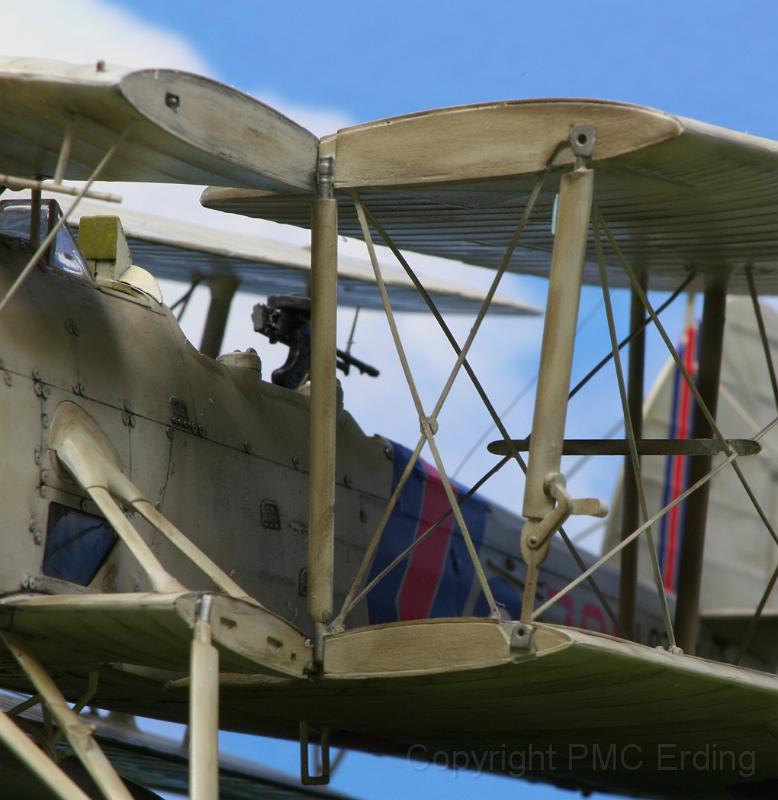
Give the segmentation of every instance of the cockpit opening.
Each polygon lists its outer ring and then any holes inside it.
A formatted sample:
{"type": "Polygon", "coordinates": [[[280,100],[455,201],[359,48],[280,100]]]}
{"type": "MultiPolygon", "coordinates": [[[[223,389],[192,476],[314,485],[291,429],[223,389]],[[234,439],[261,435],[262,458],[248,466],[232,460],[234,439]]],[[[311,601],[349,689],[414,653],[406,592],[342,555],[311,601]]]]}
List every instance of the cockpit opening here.
{"type": "MultiPolygon", "coordinates": [[[[24,247],[36,249],[61,218],[63,213],[57,201],[52,199],[41,200],[37,228],[33,220],[32,204],[31,200],[6,200],[0,202],[0,237],[12,240],[24,247]]],[[[65,274],[89,280],[90,274],[85,260],[71,232],[66,225],[62,225],[43,260],[46,265],[65,274]]]]}

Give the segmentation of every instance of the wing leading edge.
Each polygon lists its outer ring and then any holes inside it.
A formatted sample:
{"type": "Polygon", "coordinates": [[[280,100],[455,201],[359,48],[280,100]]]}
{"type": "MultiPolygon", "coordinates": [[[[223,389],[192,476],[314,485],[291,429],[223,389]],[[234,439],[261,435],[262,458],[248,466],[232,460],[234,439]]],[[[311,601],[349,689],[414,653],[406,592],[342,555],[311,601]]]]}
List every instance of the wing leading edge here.
{"type": "MultiPolygon", "coordinates": [[[[642,107],[592,100],[542,100],[505,102],[426,112],[349,128],[322,139],[320,153],[334,156],[341,234],[361,235],[349,193],[355,190],[399,247],[493,268],[498,266],[535,182],[549,163],[553,165],[509,268],[517,272],[547,276],[553,239],[552,212],[561,171],[570,167],[572,156],[566,144],[572,126],[590,125],[597,134],[591,161],[595,176],[595,201],[628,260],[648,272],[651,289],[674,289],[690,269],[703,273],[731,272],[729,291],[746,293],[745,267],[752,267],[761,292],[778,292],[778,181],[778,143],[642,107]]],[[[204,206],[306,227],[308,199],[287,193],[261,196],[255,192],[213,188],[203,193],[204,206]]],[[[605,245],[609,279],[615,287],[629,282],[614,251],[605,245]]],[[[584,272],[586,282],[599,283],[594,241],[590,238],[584,272]]]]}
{"type": "Polygon", "coordinates": [[[26,178],[53,177],[67,129],[72,125],[73,137],[64,179],[85,180],[118,136],[126,131],[126,137],[108,164],[100,179],[237,186],[274,191],[312,191],[319,139],[269,106],[221,83],[178,70],[152,69],[133,71],[99,64],[75,66],[56,61],[29,59],[0,60],[0,105],[4,110],[0,124],[0,172],[26,178]]]}

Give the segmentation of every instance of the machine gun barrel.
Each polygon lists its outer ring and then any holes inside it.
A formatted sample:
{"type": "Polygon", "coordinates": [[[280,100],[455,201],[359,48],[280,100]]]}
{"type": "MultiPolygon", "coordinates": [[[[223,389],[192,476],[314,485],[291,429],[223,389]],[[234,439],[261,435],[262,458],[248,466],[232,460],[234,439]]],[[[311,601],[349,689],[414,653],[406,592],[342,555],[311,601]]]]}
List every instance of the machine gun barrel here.
{"type": "Polygon", "coordinates": [[[346,351],[337,348],[336,353],[339,360],[337,366],[344,374],[348,374],[351,366],[355,367],[362,374],[366,374],[372,377],[378,377],[380,373],[378,369],[356,358],[346,351]]]}

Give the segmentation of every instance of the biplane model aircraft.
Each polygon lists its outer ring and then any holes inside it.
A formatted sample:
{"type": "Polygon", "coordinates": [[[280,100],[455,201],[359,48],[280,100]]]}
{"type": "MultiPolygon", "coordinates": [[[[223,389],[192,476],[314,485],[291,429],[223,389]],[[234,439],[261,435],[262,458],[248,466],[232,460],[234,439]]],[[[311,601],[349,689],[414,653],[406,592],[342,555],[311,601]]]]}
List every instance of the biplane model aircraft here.
{"type": "Polygon", "coordinates": [[[0,161],[6,186],[32,189],[31,201],[0,206],[0,314],[5,442],[3,558],[0,562],[0,686],[30,697],[0,716],[0,739],[29,769],[44,797],[143,797],[118,777],[132,757],[114,741],[102,751],[81,711],[86,705],[189,724],[189,792],[197,800],[219,797],[218,728],[300,739],[302,783],[327,782],[330,745],[426,759],[466,752],[472,768],[510,772],[524,756],[521,776],[565,787],[651,797],[773,797],[778,789],[778,685],[771,592],[777,577],[772,434],[778,412],[769,312],[758,297],[775,291],[778,144],[640,107],[601,101],[521,101],[439,110],[349,128],[320,140],[263,104],[204,78],[167,70],[126,71],[13,61],[0,68],[0,161]],[[251,243],[216,248],[195,231],[154,235],[105,215],[80,217],[76,244],[57,205],[40,191],[89,196],[95,179],[210,184],[201,201],[208,208],[311,228],[309,282],[298,254],[259,255],[251,243]],[[487,311],[528,311],[495,295],[506,270],[549,277],[534,418],[525,438],[515,438],[500,419],[468,355],[487,311]],[[336,368],[371,369],[336,347],[336,309],[355,292],[358,306],[383,308],[421,429],[413,449],[363,433],[341,403],[336,368]],[[564,438],[579,299],[583,282],[601,285],[615,373],[624,416],[624,439],[564,438]],[[466,373],[500,431],[495,466],[471,489],[451,481],[437,445],[440,412],[460,371],[466,373]],[[265,382],[255,353],[217,355],[232,291],[258,268],[299,293],[276,296],[255,310],[254,328],[290,348],[287,363],[265,382]],[[563,454],[625,459],[624,480],[600,558],[579,552],[563,527],[571,515],[607,516],[603,500],[578,497],[561,472],[563,454]],[[433,408],[422,402],[394,313],[427,306],[452,344],[452,370],[433,408]],[[153,280],[176,269],[213,286],[202,354],[188,344],[153,280]],[[412,266],[415,252],[494,269],[493,285],[480,301],[453,286],[424,284],[412,266]],[[677,349],[662,323],[662,307],[687,291],[704,292],[702,326],[677,349]],[[484,501],[476,490],[511,461],[526,475],[523,503],[510,513],[484,501]],[[645,329],[663,337],[673,361],[643,409],[645,329]],[[343,270],[337,252],[340,233],[365,240],[373,282],[343,270]],[[629,335],[619,341],[610,292],[627,287],[633,299],[629,335]],[[443,313],[474,308],[476,317],[466,341],[456,342],[443,313]],[[375,244],[388,246],[405,278],[384,269],[375,244]],[[37,702],[44,713],[33,742],[26,713],[37,702]],[[321,747],[321,771],[310,770],[311,743],[321,747]],[[66,751],[83,764],[78,784],[66,751]],[[658,307],[654,291],[672,294],[658,307]],[[627,375],[620,351],[630,346],[627,375]]]}

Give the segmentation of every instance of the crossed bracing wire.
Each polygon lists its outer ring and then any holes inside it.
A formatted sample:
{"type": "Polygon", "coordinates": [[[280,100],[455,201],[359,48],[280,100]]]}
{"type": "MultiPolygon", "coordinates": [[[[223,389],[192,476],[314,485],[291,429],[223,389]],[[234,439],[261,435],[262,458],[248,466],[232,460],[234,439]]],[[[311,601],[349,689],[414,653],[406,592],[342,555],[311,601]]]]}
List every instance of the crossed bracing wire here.
{"type": "MultiPolygon", "coordinates": [[[[457,520],[483,592],[493,616],[498,616],[498,610],[460,508],[495,474],[510,460],[515,460],[526,475],[526,465],[468,360],[467,355],[494,294],[511,259],[543,185],[548,170],[539,176],[497,272],[464,345],[460,348],[450,329],[408,262],[374,214],[365,206],[357,191],[352,196],[381,295],[387,319],[410,392],[420,420],[422,434],[391,496],[333,627],[341,626],[349,612],[391,571],[453,514],[457,520]],[[391,250],[427,305],[457,355],[457,359],[431,415],[426,415],[411,373],[376,256],[370,227],[378,232],[386,246],[391,250]],[[461,368],[465,370],[506,444],[508,454],[477,481],[470,490],[457,500],[436,445],[437,417],[461,368]],[[451,508],[439,517],[365,586],[364,581],[384,529],[425,444],[430,447],[451,508]]],[[[643,523],[588,569],[564,529],[559,532],[582,571],[578,577],[533,612],[534,620],[575,587],[587,580],[617,628],[618,624],[607,600],[594,582],[593,572],[646,531],[652,568],[670,646],[676,644],[668,602],[651,533],[651,526],[731,463],[758,515],[777,544],[778,537],[736,460],[737,456],[724,438],[658,316],[687,288],[696,275],[691,271],[660,308],[654,309],[599,210],[594,208],[593,225],[612,350],[570,391],[569,399],[578,393],[610,360],[614,360],[633,470],[635,474],[643,523]],[[627,403],[626,390],[619,352],[650,324],[656,328],[726,455],[726,459],[649,519],[637,452],[637,445],[627,403]],[[600,235],[601,226],[611,249],[621,263],[648,316],[621,341],[617,341],[600,235]]],[[[778,409],[778,386],[750,269],[748,279],[778,409]]],[[[778,577],[776,568],[761,599],[741,648],[741,658],[778,577]]],[[[758,442],[778,422],[777,418],[754,436],[758,442]]]]}
{"type": "MultiPolygon", "coordinates": [[[[541,614],[638,537],[641,533],[646,533],[654,580],[660,600],[670,645],[674,645],[675,638],[669,614],[669,606],[660,573],[656,551],[651,534],[651,526],[677,505],[700,488],[730,464],[759,517],[777,545],[778,536],[736,459],[737,455],[724,438],[714,418],[638,280],[635,270],[629,264],[599,209],[595,207],[593,211],[594,238],[616,371],[630,451],[630,458],[637,487],[643,523],[582,574],[532,613],[536,620],[541,614]],[[611,248],[627,274],[631,285],[663,340],[682,377],[692,392],[699,408],[726,455],[726,459],[649,519],[647,511],[634,432],[630,416],[616,338],[603,252],[599,231],[602,226],[611,248]]],[[[778,411],[778,384],[752,273],[749,267],[746,272],[760,336],[767,364],[776,404],[778,411]]],[[[764,591],[742,642],[736,663],[740,662],[778,578],[777,566],[764,591]]],[[[778,416],[753,437],[757,441],[761,440],[778,422],[778,416]]]]}
{"type": "MultiPolygon", "coordinates": [[[[426,436],[422,434],[389,500],[338,616],[333,621],[333,628],[341,627],[347,615],[371,590],[378,583],[436,530],[440,524],[454,514],[494,475],[511,460],[515,460],[525,475],[527,466],[506,429],[500,415],[494,407],[466,357],[467,353],[499,282],[506,269],[528,220],[547,173],[542,173],[537,181],[512,239],[464,348],[460,348],[450,329],[403,254],[372,212],[364,206],[358,194],[354,199],[363,234],[380,289],[383,284],[369,226],[378,232],[386,246],[391,250],[434,316],[458,357],[457,361],[433,415],[435,419],[459,369],[464,368],[506,444],[509,454],[488,471],[447,511],[436,520],[364,586],[364,581],[384,529],[426,441],[426,436]]],[[[611,350],[574,386],[569,395],[571,400],[615,355],[611,350]]],[[[618,631],[618,621],[605,596],[591,576],[586,580],[618,631]]],[[[561,527],[560,535],[581,571],[586,571],[586,564],[565,530],[561,527]]],[[[659,308],[660,313],[672,303],[687,287],[694,277],[692,272],[684,278],[676,289],[659,308]]],[[[627,345],[643,331],[650,321],[646,319],[617,344],[617,352],[627,345]]],[[[390,328],[396,331],[388,297],[382,297],[390,328]]],[[[402,352],[401,361],[407,378],[410,372],[402,352]]],[[[463,536],[467,542],[470,535],[464,527],[463,536]]],[[[400,340],[396,334],[395,345],[400,340]]],[[[476,567],[477,574],[481,562],[476,567]]],[[[476,557],[473,549],[470,554],[476,557]]]]}
{"type": "MultiPolygon", "coordinates": [[[[650,534],[651,526],[677,505],[704,485],[730,464],[753,506],[774,541],[778,542],[775,530],[738,463],[737,455],[724,438],[715,420],[640,284],[634,270],[625,257],[600,211],[595,207],[593,215],[595,222],[595,244],[597,248],[601,275],[606,280],[598,228],[602,226],[611,247],[629,278],[631,285],[663,340],[682,377],[692,392],[699,408],[728,457],[649,519],[647,516],[634,439],[627,409],[624,405],[625,423],[630,441],[631,460],[635,471],[644,522],[581,575],[572,581],[552,598],[533,611],[533,620],[541,614],[644,532],[650,534]]],[[[771,353],[751,271],[747,269],[747,275],[759,331],[778,411],[778,388],[771,353]]],[[[778,577],[777,567],[767,584],[740,648],[737,663],[741,660],[778,577]]],[[[660,575],[657,580],[656,555],[652,542],[649,538],[649,549],[653,556],[652,565],[659,595],[663,602],[663,611],[666,611],[666,597],[660,575]]],[[[778,416],[752,437],[757,441],[761,440],[778,422],[778,416]]],[[[615,334],[611,319],[609,323],[618,375],[620,371],[615,350],[615,334]]],[[[619,379],[623,402],[623,374],[619,379]]],[[[668,632],[672,633],[672,626],[668,625],[668,632]]],[[[670,621],[666,615],[666,625],[670,621]]],[[[608,287],[604,281],[604,290],[608,287]]]]}
{"type": "MultiPolygon", "coordinates": [[[[770,379],[776,409],[778,413],[778,384],[769,341],[760,306],[752,269],[748,266],[746,273],[749,291],[770,379]]],[[[764,610],[778,579],[778,566],[777,564],[761,596],[741,642],[735,664],[739,664],[746,652],[764,610]]]]}
{"type": "MultiPolygon", "coordinates": [[[[425,443],[429,448],[438,471],[450,506],[460,530],[477,577],[492,616],[499,619],[500,613],[438,450],[435,437],[438,427],[437,418],[461,369],[501,280],[508,266],[537,200],[546,176],[545,171],[537,179],[498,269],[480,307],[472,327],[463,347],[456,346],[457,358],[431,414],[427,415],[419,396],[396,323],[376,253],[366,211],[358,192],[353,192],[352,197],[376,279],[388,324],[409,390],[419,417],[422,433],[385,509],[338,615],[333,622],[334,627],[340,626],[353,606],[378,546],[385,527],[425,443]]],[[[500,419],[469,364],[465,370],[478,386],[478,390],[494,417],[500,419]]],[[[501,420],[499,424],[513,456],[520,459],[501,420]]],[[[413,272],[392,242],[391,248],[409,274],[413,272]]],[[[377,228],[387,244],[391,241],[385,230],[377,228]]],[[[423,296],[430,306],[435,305],[424,291],[423,296]]],[[[434,313],[439,323],[444,322],[437,309],[434,313]]],[[[413,280],[418,290],[421,285],[415,274],[413,280]]],[[[450,330],[445,326],[449,340],[453,340],[450,330]]],[[[371,220],[374,224],[378,221],[371,214],[371,220]]]]}
{"type": "MultiPolygon", "coordinates": [[[[390,498],[340,612],[333,622],[334,629],[341,626],[348,613],[381,580],[437,529],[439,525],[453,513],[457,520],[492,615],[497,616],[498,611],[460,509],[482,485],[513,458],[526,475],[527,465],[517,450],[504,424],[467,359],[467,354],[499,284],[508,266],[542,188],[548,169],[538,177],[529,199],[464,346],[460,348],[450,329],[408,262],[376,217],[363,204],[358,194],[354,193],[354,202],[381,293],[387,318],[411,393],[419,415],[423,433],[390,498]],[[460,369],[464,368],[506,444],[509,453],[470,488],[458,501],[454,496],[444,469],[432,441],[431,448],[452,508],[443,514],[364,587],[363,583],[384,529],[425,442],[434,437],[434,432],[425,425],[425,416],[415,388],[385,290],[370,231],[369,224],[376,230],[404,269],[440,326],[457,355],[457,360],[431,417],[434,423],[460,369]]],[[[606,598],[594,580],[590,578],[590,586],[617,629],[618,622],[606,598]]],[[[586,565],[566,532],[562,529],[559,533],[580,569],[584,570],[586,565]]],[[[588,376],[587,381],[598,371],[599,366],[588,376]]]]}

